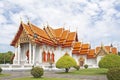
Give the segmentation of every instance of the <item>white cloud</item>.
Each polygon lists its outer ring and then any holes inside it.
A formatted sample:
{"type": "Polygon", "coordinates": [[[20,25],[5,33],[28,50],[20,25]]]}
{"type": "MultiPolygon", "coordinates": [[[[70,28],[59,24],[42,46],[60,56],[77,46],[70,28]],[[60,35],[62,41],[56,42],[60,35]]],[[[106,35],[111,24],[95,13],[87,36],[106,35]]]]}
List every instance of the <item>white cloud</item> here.
{"type": "Polygon", "coordinates": [[[119,23],[120,19],[120,12],[118,11],[114,8],[120,1],[114,0],[71,0],[17,0],[19,1],[13,0],[3,0],[5,1],[0,1],[0,24],[1,28],[0,30],[1,34],[0,39],[0,44],[9,44],[12,39],[14,36],[19,26],[20,21],[20,17],[22,17],[24,22],[27,22],[26,16],[28,16],[33,24],[35,24],[41,27],[41,25],[48,22],[53,28],[55,28],[65,25],[66,23],[65,28],[67,28],[70,26],[71,31],[76,31],[76,27],[78,27],[78,31],[79,39],[81,39],[85,42],[91,42],[91,44],[97,45],[101,43],[99,42],[109,43],[120,40],[120,39],[116,37],[120,35],[119,28],[120,21],[119,23]]]}

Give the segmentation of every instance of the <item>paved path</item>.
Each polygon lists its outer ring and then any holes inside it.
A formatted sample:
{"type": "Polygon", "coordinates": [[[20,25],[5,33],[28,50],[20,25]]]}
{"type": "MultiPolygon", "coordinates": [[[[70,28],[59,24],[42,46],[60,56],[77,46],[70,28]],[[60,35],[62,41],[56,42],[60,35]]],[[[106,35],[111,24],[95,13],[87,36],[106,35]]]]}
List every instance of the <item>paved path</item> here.
{"type": "MultiPolygon", "coordinates": [[[[104,75],[88,76],[87,74],[87,76],[83,75],[79,75],[65,74],[56,74],[56,72],[52,71],[45,71],[44,76],[42,77],[46,77],[51,78],[51,77],[58,78],[69,78],[71,80],[107,80],[106,76],[104,75]]],[[[14,78],[26,77],[30,77],[31,76],[30,71],[4,71],[3,74],[10,74],[11,76],[4,77],[0,77],[0,80],[12,80],[14,78]]]]}

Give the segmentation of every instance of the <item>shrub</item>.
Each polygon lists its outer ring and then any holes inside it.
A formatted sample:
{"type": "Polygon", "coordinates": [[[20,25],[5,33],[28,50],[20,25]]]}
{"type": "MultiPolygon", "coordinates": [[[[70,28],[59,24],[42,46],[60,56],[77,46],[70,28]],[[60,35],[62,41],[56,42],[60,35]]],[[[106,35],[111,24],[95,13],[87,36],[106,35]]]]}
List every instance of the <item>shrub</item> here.
{"type": "Polygon", "coordinates": [[[41,76],[42,76],[44,72],[43,68],[37,67],[32,67],[31,71],[31,75],[32,74],[34,78],[41,78],[41,76]]]}
{"type": "Polygon", "coordinates": [[[107,76],[108,80],[120,80],[120,68],[111,68],[113,69],[109,69],[108,73],[107,71],[107,76]]]}
{"type": "Polygon", "coordinates": [[[65,68],[65,72],[68,72],[71,66],[72,67],[73,67],[77,65],[76,61],[74,60],[75,59],[68,55],[70,54],[66,53],[64,53],[66,54],[62,56],[56,63],[56,67],[59,68],[65,68]]]}
{"type": "Polygon", "coordinates": [[[120,56],[112,54],[109,54],[107,55],[100,60],[99,63],[99,67],[102,68],[109,68],[107,69],[111,68],[115,68],[120,67],[120,56]]]}
{"type": "Polygon", "coordinates": [[[73,67],[77,70],[81,69],[80,68],[80,66],[78,65],[73,67]]]}
{"type": "Polygon", "coordinates": [[[84,68],[87,69],[88,67],[87,63],[86,65],[85,63],[84,68]]]}
{"type": "Polygon", "coordinates": [[[2,71],[2,68],[0,68],[0,75],[2,71]]]}

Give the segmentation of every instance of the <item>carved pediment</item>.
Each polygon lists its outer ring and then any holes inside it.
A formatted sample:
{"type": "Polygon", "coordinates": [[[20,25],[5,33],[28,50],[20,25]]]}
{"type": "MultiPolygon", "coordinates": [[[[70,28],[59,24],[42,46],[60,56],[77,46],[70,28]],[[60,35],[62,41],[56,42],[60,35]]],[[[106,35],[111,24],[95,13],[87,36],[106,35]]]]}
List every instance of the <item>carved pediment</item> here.
{"type": "Polygon", "coordinates": [[[103,56],[107,54],[107,52],[103,49],[101,49],[98,53],[99,56],[103,56]]]}
{"type": "Polygon", "coordinates": [[[24,29],[23,31],[19,38],[19,43],[25,43],[30,41],[29,37],[28,36],[25,32],[24,29]]]}

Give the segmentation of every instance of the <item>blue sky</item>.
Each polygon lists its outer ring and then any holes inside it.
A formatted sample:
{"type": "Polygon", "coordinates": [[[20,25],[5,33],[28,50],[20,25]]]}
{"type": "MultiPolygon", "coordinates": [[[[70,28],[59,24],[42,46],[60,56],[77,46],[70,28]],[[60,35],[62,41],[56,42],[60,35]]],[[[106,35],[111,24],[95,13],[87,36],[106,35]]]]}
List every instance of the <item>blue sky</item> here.
{"type": "Polygon", "coordinates": [[[92,48],[93,48],[100,45],[102,43],[101,42],[105,45],[110,45],[111,43],[119,48],[120,42],[120,0],[0,0],[0,52],[4,52],[10,50],[14,51],[14,48],[9,46],[9,45],[18,29],[20,22],[20,17],[22,17],[23,22],[27,23],[27,15],[32,23],[40,27],[41,28],[43,28],[43,25],[47,23],[52,27],[55,28],[63,27],[64,25],[65,29],[71,28],[69,29],[72,31],[76,31],[76,29],[77,29],[79,41],[81,41],[84,43],[88,42],[91,43],[92,48]]]}

